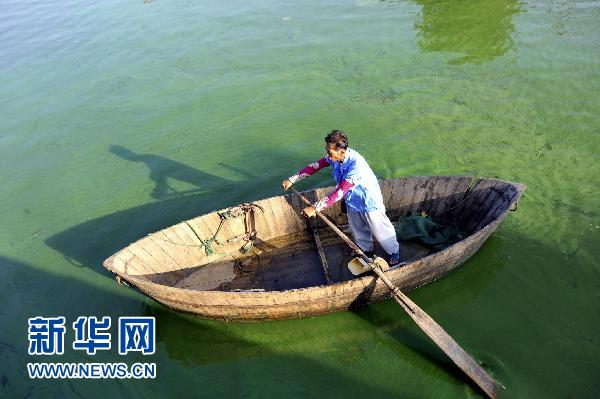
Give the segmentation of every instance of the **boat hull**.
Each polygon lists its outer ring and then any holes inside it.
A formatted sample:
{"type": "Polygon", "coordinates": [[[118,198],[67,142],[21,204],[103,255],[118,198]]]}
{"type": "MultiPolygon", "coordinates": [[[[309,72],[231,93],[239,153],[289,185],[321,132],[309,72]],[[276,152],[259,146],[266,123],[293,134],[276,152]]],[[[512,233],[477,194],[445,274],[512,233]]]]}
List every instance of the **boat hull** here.
{"type": "MultiPolygon", "coordinates": [[[[323,285],[276,291],[230,291],[185,289],[154,281],[141,274],[127,274],[127,261],[117,253],[104,262],[104,266],[149,296],[172,309],[193,314],[203,318],[231,321],[251,321],[299,318],[346,310],[390,297],[390,289],[372,273],[352,279],[323,285]]],[[[465,191],[460,191],[448,207],[465,198],[472,204],[463,203],[463,214],[475,212],[481,215],[481,220],[471,220],[458,212],[453,212],[474,226],[472,234],[457,243],[442,250],[409,262],[402,267],[396,267],[386,271],[387,277],[404,292],[436,280],[468,260],[485,242],[519,200],[526,186],[488,178],[489,193],[480,193],[477,198],[470,198],[463,193],[468,193],[473,181],[468,185],[462,177],[465,191]],[[513,188],[507,191],[498,190],[497,202],[491,201],[493,188],[504,184],[513,188]],[[478,203],[480,208],[469,211],[469,206],[475,207],[478,203]],[[486,224],[485,216],[490,221],[486,224]]],[[[427,185],[415,184],[425,191],[414,210],[426,206],[427,185]]],[[[406,208],[393,208],[389,214],[406,214],[414,206],[412,201],[406,208]]],[[[429,208],[442,209],[440,201],[435,200],[429,208]]],[[[391,185],[398,185],[399,179],[394,179],[391,185]]],[[[391,181],[382,181],[382,188],[391,181]]]]}

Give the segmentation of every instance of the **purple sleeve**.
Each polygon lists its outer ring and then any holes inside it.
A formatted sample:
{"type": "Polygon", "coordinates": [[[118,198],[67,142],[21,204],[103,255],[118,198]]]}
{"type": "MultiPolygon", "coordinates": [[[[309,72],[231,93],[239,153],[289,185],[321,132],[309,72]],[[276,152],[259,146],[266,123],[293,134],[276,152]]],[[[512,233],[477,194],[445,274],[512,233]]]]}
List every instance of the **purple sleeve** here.
{"type": "Polygon", "coordinates": [[[320,211],[331,206],[336,202],[343,198],[349,190],[353,188],[354,184],[348,180],[344,179],[336,188],[335,190],[326,197],[323,198],[313,205],[317,211],[320,211]]]}
{"type": "Polygon", "coordinates": [[[292,183],[294,183],[307,177],[330,165],[325,158],[321,158],[320,160],[307,166],[288,178],[292,183]]]}

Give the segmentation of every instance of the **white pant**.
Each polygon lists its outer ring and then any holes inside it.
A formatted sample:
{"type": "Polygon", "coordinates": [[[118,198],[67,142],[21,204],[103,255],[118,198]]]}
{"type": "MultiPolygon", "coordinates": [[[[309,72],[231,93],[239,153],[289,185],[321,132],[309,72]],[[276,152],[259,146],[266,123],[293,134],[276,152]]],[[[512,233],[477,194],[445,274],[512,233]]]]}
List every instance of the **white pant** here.
{"type": "Polygon", "coordinates": [[[399,253],[399,244],[396,237],[396,233],[394,227],[385,213],[385,209],[368,212],[354,212],[348,211],[347,215],[350,227],[357,244],[365,253],[373,250],[373,235],[375,237],[383,249],[390,255],[394,255],[399,253]]]}

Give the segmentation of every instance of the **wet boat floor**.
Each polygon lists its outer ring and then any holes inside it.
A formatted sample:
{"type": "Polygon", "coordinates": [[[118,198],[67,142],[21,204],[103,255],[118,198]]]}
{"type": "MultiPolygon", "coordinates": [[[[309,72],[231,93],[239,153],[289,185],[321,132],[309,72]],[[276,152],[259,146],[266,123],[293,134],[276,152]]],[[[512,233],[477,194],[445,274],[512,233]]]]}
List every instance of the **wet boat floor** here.
{"type": "MultiPolygon", "coordinates": [[[[190,269],[186,276],[176,283],[174,287],[196,290],[236,291],[240,290],[277,291],[323,285],[326,284],[322,265],[312,233],[306,232],[267,241],[255,240],[253,249],[249,253],[231,255],[209,264],[190,269]]],[[[341,282],[355,278],[348,269],[347,264],[352,259],[351,250],[335,233],[324,229],[319,229],[319,234],[329,268],[331,283],[341,282]]],[[[409,261],[426,256],[433,252],[426,246],[414,241],[401,241],[401,261],[409,261]]],[[[375,253],[387,260],[387,254],[375,243],[375,253]]]]}

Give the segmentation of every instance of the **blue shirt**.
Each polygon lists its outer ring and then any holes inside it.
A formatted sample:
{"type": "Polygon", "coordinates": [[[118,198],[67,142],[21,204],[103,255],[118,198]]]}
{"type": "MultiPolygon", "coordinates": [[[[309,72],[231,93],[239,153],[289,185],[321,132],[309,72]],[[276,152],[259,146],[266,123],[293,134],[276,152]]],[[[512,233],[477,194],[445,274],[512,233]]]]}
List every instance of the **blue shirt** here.
{"type": "Polygon", "coordinates": [[[349,147],[346,151],[344,160],[341,162],[334,162],[329,157],[325,157],[327,161],[333,168],[332,174],[338,185],[345,179],[354,184],[354,187],[349,190],[345,196],[345,201],[349,212],[368,212],[383,209],[385,209],[381,192],[377,179],[367,162],[359,153],[349,147]]]}

